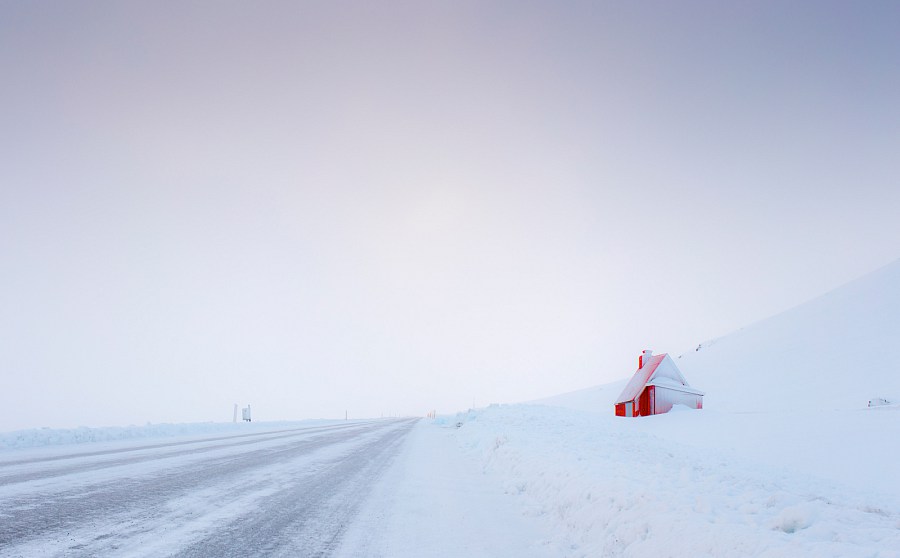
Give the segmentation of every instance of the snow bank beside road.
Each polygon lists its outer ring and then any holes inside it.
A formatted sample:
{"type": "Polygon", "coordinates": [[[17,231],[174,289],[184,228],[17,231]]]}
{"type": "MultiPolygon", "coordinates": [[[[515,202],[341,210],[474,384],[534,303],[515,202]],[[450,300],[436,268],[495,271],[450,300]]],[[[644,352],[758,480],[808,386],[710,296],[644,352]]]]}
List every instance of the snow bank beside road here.
{"type": "Polygon", "coordinates": [[[555,558],[564,555],[560,550],[549,545],[540,519],[521,516],[515,501],[506,496],[501,485],[483,476],[478,458],[458,451],[456,427],[444,421],[421,421],[416,426],[391,467],[375,486],[369,499],[364,505],[357,521],[351,524],[336,554],[336,558],[444,558],[455,557],[480,558],[555,558]]]}
{"type": "MultiPolygon", "coordinates": [[[[555,408],[519,405],[489,408],[462,416],[463,426],[457,431],[460,444],[483,463],[484,470],[519,500],[525,513],[544,517],[554,525],[555,546],[572,549],[568,556],[839,556],[900,557],[900,492],[895,478],[868,479],[872,489],[864,494],[828,479],[719,450],[712,441],[694,440],[689,444],[655,434],[652,426],[687,414],[695,418],[705,413],[677,413],[644,420],[630,420],[555,408]],[[887,491],[878,489],[887,482],[887,491]]],[[[900,457],[900,449],[891,449],[894,464],[900,457]]],[[[716,420],[712,413],[700,419],[716,420]]],[[[862,461],[867,456],[848,457],[862,461]]]]}

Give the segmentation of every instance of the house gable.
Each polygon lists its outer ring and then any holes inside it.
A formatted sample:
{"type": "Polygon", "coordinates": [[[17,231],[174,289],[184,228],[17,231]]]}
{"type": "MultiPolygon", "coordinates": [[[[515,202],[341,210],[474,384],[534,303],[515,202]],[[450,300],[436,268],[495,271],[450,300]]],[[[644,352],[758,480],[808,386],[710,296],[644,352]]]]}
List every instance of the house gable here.
{"type": "Polygon", "coordinates": [[[617,404],[635,400],[643,389],[645,385],[649,382],[654,373],[667,355],[665,354],[651,356],[646,364],[637,370],[632,378],[625,387],[619,396],[616,401],[617,404]]]}
{"type": "Polygon", "coordinates": [[[645,416],[666,413],[676,405],[684,405],[688,407],[698,409],[702,408],[703,392],[695,389],[689,385],[672,359],[667,354],[653,355],[649,350],[643,352],[639,363],[640,367],[625,387],[615,403],[615,415],[620,416],[645,416]]]}
{"type": "Polygon", "coordinates": [[[697,390],[691,387],[667,353],[652,355],[645,366],[637,370],[632,378],[617,399],[616,404],[632,401],[637,399],[646,386],[651,385],[703,396],[703,392],[697,390]]]}

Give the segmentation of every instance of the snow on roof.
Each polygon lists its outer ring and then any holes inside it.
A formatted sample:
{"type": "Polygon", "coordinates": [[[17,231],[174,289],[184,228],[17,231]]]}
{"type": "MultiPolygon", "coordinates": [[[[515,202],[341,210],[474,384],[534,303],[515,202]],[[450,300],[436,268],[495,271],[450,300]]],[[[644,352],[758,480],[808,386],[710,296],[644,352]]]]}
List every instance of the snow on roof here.
{"type": "Polygon", "coordinates": [[[666,353],[651,356],[649,360],[643,367],[639,368],[620,394],[616,401],[618,403],[634,400],[639,394],[666,355],[666,353]]]}
{"type": "Polygon", "coordinates": [[[702,395],[700,391],[691,388],[671,359],[666,353],[651,356],[646,365],[636,371],[615,402],[620,403],[634,400],[641,392],[646,385],[650,383],[667,387],[673,387],[678,386],[681,390],[702,395]]]}

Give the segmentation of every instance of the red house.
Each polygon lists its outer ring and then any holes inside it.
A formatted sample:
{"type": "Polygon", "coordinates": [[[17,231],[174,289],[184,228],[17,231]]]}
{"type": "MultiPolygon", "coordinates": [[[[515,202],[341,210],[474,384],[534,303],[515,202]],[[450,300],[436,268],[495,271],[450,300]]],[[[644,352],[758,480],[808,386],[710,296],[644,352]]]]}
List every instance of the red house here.
{"type": "Polygon", "coordinates": [[[691,387],[682,375],[668,354],[653,355],[651,351],[645,350],[639,358],[639,368],[619,396],[615,405],[615,416],[645,416],[666,413],[677,403],[696,409],[701,409],[703,393],[691,387]]]}

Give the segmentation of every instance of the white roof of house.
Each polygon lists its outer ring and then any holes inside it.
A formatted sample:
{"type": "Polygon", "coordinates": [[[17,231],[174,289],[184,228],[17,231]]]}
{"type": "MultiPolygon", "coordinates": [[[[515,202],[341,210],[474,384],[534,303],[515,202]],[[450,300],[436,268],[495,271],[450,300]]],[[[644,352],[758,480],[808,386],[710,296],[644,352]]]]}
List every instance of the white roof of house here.
{"type": "Polygon", "coordinates": [[[652,355],[642,367],[636,371],[634,375],[617,399],[617,403],[632,401],[639,396],[646,385],[654,385],[703,396],[702,392],[691,387],[678,369],[674,362],[667,353],[652,355]]]}

